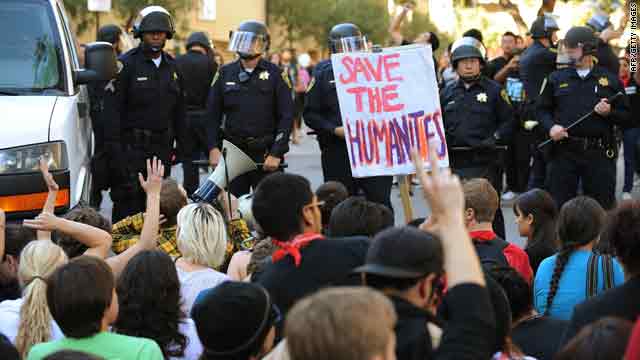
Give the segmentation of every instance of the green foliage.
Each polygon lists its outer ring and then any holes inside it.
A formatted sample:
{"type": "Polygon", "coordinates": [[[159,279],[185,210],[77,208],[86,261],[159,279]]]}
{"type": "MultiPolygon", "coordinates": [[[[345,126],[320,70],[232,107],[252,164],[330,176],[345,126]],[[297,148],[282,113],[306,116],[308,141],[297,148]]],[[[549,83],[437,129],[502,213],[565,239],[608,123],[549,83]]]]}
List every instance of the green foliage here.
{"type": "MultiPolygon", "coordinates": [[[[181,17],[176,15],[188,11],[192,5],[192,0],[112,0],[112,9],[125,21],[120,25],[126,28],[130,28],[139,11],[145,7],[151,5],[158,5],[163,7],[169,11],[173,16],[175,20],[183,18],[183,21],[176,21],[177,26],[183,29],[188,28],[187,17],[181,17]]],[[[81,34],[90,29],[91,25],[95,25],[95,17],[94,13],[88,11],[87,4],[87,0],[63,0],[65,8],[75,24],[77,33],[81,34]]]]}

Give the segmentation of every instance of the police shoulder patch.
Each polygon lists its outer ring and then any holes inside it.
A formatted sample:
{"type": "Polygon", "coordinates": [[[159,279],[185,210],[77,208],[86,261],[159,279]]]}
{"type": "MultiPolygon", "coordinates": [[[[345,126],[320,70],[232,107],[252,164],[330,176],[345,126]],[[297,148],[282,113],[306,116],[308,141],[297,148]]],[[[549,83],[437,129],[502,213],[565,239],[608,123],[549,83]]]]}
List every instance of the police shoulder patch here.
{"type": "Polygon", "coordinates": [[[219,77],[219,72],[218,70],[215,74],[210,86],[211,87],[213,87],[217,81],[219,77]]]}
{"type": "Polygon", "coordinates": [[[283,80],[287,86],[288,86],[291,90],[292,86],[291,82],[288,76],[288,74],[286,70],[283,70],[281,74],[283,80]]]}
{"type": "Polygon", "coordinates": [[[511,102],[506,90],[501,88],[500,95],[505,102],[510,105],[511,105],[511,102]]]}
{"type": "Polygon", "coordinates": [[[310,92],[314,86],[316,82],[316,81],[315,77],[313,77],[310,82],[308,86],[307,85],[306,93],[310,92]]]}

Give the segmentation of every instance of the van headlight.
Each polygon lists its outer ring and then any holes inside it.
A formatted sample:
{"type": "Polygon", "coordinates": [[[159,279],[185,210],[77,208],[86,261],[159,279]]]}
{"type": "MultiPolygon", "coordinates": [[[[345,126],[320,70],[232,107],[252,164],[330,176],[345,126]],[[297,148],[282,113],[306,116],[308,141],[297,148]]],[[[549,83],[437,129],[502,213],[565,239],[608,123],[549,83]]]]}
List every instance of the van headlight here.
{"type": "Polygon", "coordinates": [[[66,144],[62,141],[58,141],[24,146],[0,150],[0,175],[26,173],[35,172],[39,172],[39,161],[42,156],[47,160],[50,170],[62,170],[68,168],[68,157],[66,148],[66,144]]]}

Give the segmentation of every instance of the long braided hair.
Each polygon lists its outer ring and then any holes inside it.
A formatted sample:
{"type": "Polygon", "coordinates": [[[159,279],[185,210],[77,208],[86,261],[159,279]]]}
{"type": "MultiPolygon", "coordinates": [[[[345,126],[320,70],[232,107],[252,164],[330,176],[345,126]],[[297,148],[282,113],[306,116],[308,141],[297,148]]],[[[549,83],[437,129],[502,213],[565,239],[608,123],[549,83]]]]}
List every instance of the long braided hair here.
{"type": "Polygon", "coordinates": [[[557,220],[558,237],[560,241],[560,250],[557,255],[547,297],[546,304],[545,315],[549,315],[553,301],[559,289],[559,283],[565,267],[569,260],[572,253],[578,248],[589,244],[595,241],[599,236],[604,224],[605,212],[598,202],[591,198],[582,196],[573,199],[564,204],[561,209],[557,220]]]}

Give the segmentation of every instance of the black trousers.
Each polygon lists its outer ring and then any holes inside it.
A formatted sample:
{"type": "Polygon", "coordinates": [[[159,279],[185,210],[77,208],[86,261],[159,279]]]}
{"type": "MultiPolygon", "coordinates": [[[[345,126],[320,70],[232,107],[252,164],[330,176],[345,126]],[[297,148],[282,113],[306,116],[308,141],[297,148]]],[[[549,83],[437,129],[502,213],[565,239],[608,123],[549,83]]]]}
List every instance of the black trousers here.
{"type": "MultiPolygon", "coordinates": [[[[250,193],[252,189],[255,190],[261,180],[267,176],[273,173],[262,170],[262,165],[259,165],[257,170],[249,172],[232,179],[228,189],[234,196],[238,197],[250,193]]],[[[239,146],[235,144],[256,163],[262,164],[265,160],[266,150],[260,151],[251,151],[244,147],[239,146]]]]}
{"type": "Polygon", "coordinates": [[[207,154],[207,143],[205,123],[205,116],[204,111],[189,111],[187,114],[187,123],[182,136],[179,140],[179,146],[180,160],[182,161],[183,175],[183,186],[189,196],[197,190],[200,184],[199,180],[199,166],[194,165],[193,161],[203,158],[203,154],[207,154]]]}
{"type": "Polygon", "coordinates": [[[585,150],[573,148],[569,145],[555,144],[549,167],[549,176],[548,180],[550,192],[558,207],[577,196],[580,183],[584,194],[597,200],[604,209],[612,209],[615,205],[616,167],[616,156],[609,157],[604,149],[598,148],[585,150]]]}
{"type": "Polygon", "coordinates": [[[531,156],[531,151],[530,147],[533,138],[531,132],[519,127],[514,132],[511,144],[509,144],[506,159],[505,167],[507,186],[508,190],[518,193],[526,192],[529,180],[531,156]]]}
{"type": "Polygon", "coordinates": [[[324,180],[325,182],[332,181],[336,181],[342,183],[347,189],[352,197],[363,194],[367,200],[381,204],[386,206],[393,211],[391,200],[391,189],[393,181],[393,176],[380,176],[361,178],[355,178],[352,176],[348,151],[344,142],[334,141],[330,143],[321,145],[321,158],[324,180]]]}
{"type": "Polygon", "coordinates": [[[172,139],[169,132],[151,133],[142,134],[138,132],[127,131],[120,151],[112,157],[112,184],[110,194],[113,203],[112,216],[112,222],[114,223],[128,216],[144,211],[146,207],[146,195],[139,182],[138,174],[139,172],[147,179],[146,160],[151,159],[155,156],[159,158],[165,166],[165,178],[170,176],[171,169],[170,156],[172,145],[172,139]]]}
{"type": "MultiPolygon", "coordinates": [[[[461,178],[461,180],[467,180],[475,178],[483,178],[488,180],[496,190],[501,188],[502,182],[502,177],[501,154],[496,151],[460,151],[451,153],[452,165],[452,172],[461,178]]],[[[507,240],[503,213],[501,209],[500,197],[498,197],[498,207],[492,224],[495,233],[503,239],[507,240]]]]}

